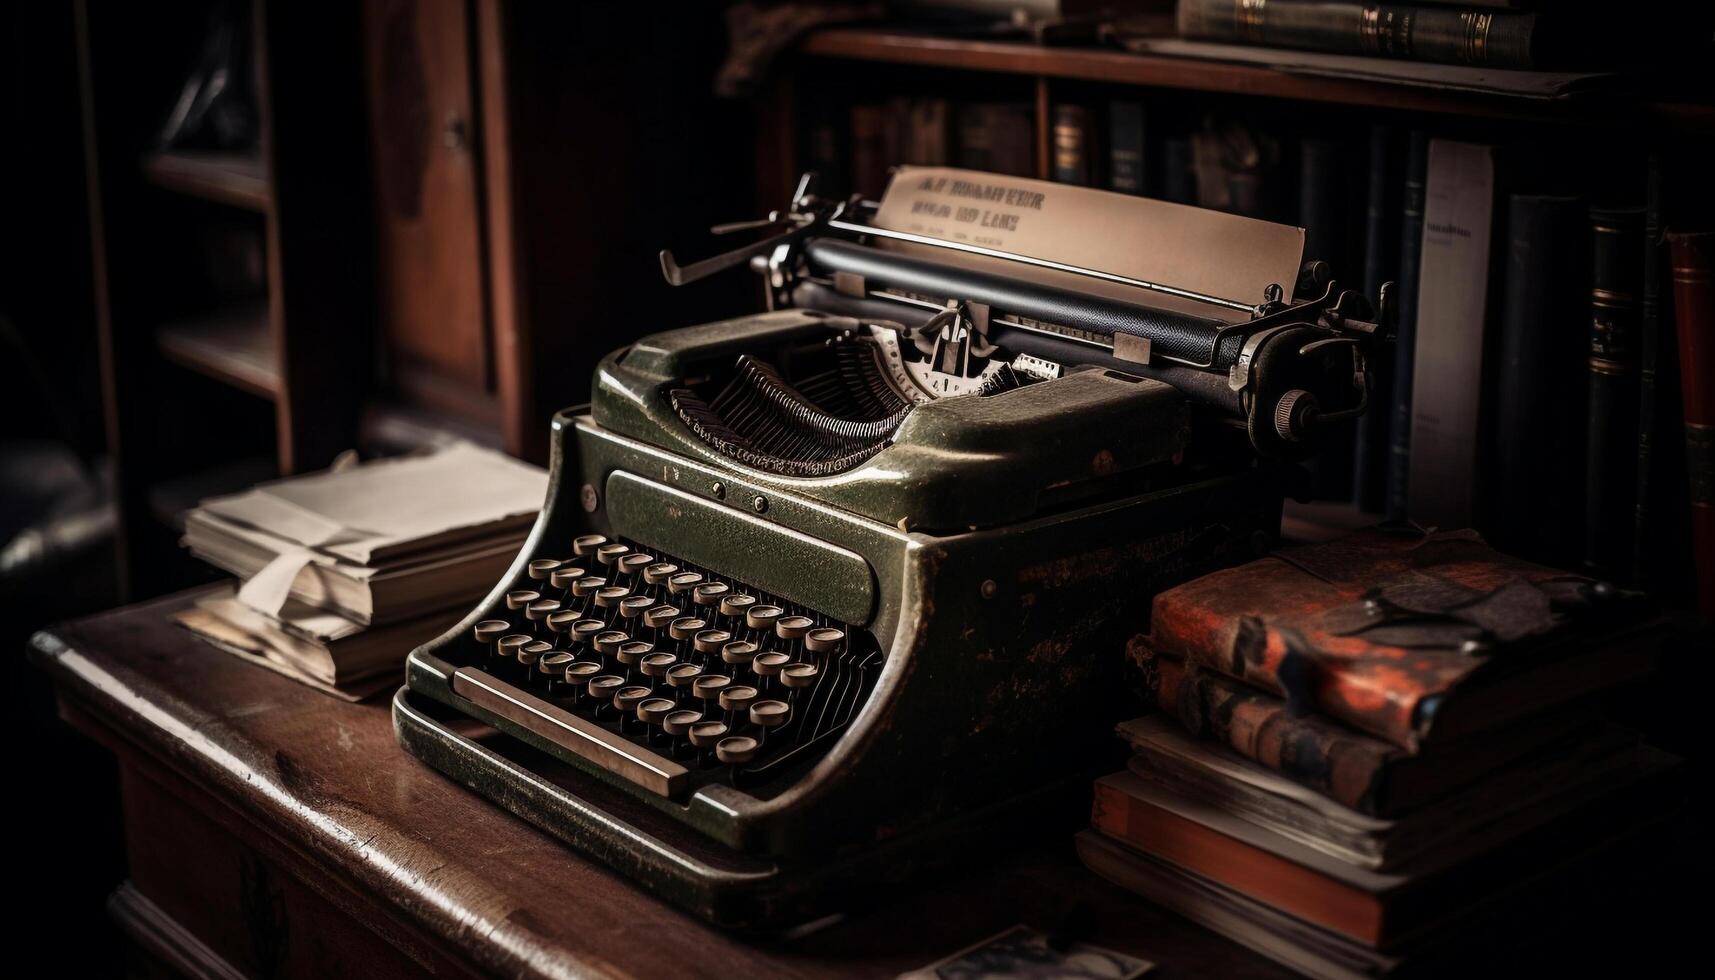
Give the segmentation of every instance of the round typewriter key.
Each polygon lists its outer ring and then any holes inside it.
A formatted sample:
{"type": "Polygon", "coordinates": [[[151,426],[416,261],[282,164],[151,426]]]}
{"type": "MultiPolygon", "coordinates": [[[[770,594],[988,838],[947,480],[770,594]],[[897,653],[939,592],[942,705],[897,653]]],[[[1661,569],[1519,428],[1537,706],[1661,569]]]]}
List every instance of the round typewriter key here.
{"type": "Polygon", "coordinates": [[[585,687],[590,683],[591,679],[599,675],[602,669],[601,664],[590,661],[575,661],[567,665],[563,675],[566,684],[572,688],[576,696],[581,697],[585,687]]]}
{"type": "Polygon", "coordinates": [[[599,547],[607,542],[607,537],[597,534],[590,534],[577,537],[573,542],[574,553],[579,556],[587,556],[593,554],[599,547]]]}
{"type": "Polygon", "coordinates": [[[630,596],[630,591],[623,586],[605,586],[596,590],[593,598],[596,606],[604,608],[615,608],[626,598],[630,596]]]}
{"type": "Polygon", "coordinates": [[[692,589],[703,582],[704,578],[700,573],[685,571],[672,574],[668,580],[668,587],[671,594],[678,595],[692,589]]]}
{"type": "Polygon", "coordinates": [[[717,698],[720,692],[732,684],[731,679],[725,675],[717,674],[703,674],[695,679],[692,684],[692,692],[693,696],[706,702],[717,698]]]}
{"type": "Polygon", "coordinates": [[[758,601],[755,597],[744,594],[729,594],[722,597],[719,606],[719,611],[723,616],[736,617],[741,616],[758,601]]]}
{"type": "Polygon", "coordinates": [[[665,604],[661,604],[647,610],[643,617],[646,626],[658,630],[669,625],[673,620],[679,618],[682,614],[681,610],[674,606],[665,604]]]}
{"type": "Polygon", "coordinates": [[[496,649],[497,661],[502,665],[508,664],[517,660],[520,649],[527,644],[533,642],[533,637],[526,634],[510,634],[500,638],[497,642],[496,649]]]}
{"type": "Polygon", "coordinates": [[[691,640],[699,632],[708,627],[704,620],[694,617],[681,617],[672,621],[669,627],[669,634],[673,639],[683,641],[691,640]]]}
{"type": "Polygon", "coordinates": [[[618,542],[601,545],[597,548],[595,553],[597,561],[603,565],[613,565],[624,555],[630,552],[629,546],[618,542]]]}
{"type": "Polygon", "coordinates": [[[619,609],[622,618],[630,620],[638,619],[649,609],[654,605],[654,599],[646,595],[632,595],[622,600],[619,609]]]}
{"type": "Polygon", "coordinates": [[[647,657],[655,655],[654,646],[645,641],[638,641],[634,640],[619,645],[613,654],[616,661],[626,666],[628,675],[631,667],[638,665],[647,657]]]}
{"type": "Polygon", "coordinates": [[[556,686],[556,682],[563,681],[565,670],[574,660],[573,654],[565,652],[551,652],[542,656],[537,663],[537,670],[544,678],[550,691],[556,686]]]}
{"type": "Polygon", "coordinates": [[[550,614],[545,621],[549,629],[556,633],[566,633],[578,619],[577,611],[562,609],[550,614]]]}
{"type": "Polygon", "coordinates": [[[692,590],[693,600],[697,605],[716,605],[723,596],[731,590],[729,585],[719,582],[709,582],[697,586],[692,590]]]}
{"type": "Polygon", "coordinates": [[[776,622],[785,614],[783,609],[777,606],[769,605],[754,605],[746,612],[746,625],[751,629],[764,631],[773,629],[776,622]]]}
{"type": "Polygon", "coordinates": [[[728,726],[723,722],[712,720],[698,721],[691,725],[688,732],[689,739],[693,745],[701,749],[711,748],[727,735],[729,731],[728,726]]]}
{"type": "Polygon", "coordinates": [[[573,623],[570,629],[570,633],[573,644],[587,644],[597,635],[605,631],[605,625],[601,620],[591,619],[582,619],[573,623]]]}
{"type": "Polygon", "coordinates": [[[530,603],[541,598],[540,593],[532,590],[514,590],[506,593],[505,600],[509,609],[515,611],[525,607],[530,603]]]}
{"type": "Polygon", "coordinates": [[[519,647],[516,656],[518,662],[524,666],[527,671],[535,666],[542,656],[552,652],[552,646],[544,641],[534,640],[519,647]]]}
{"type": "Polygon", "coordinates": [[[620,573],[633,583],[640,577],[644,569],[655,563],[655,557],[638,552],[632,552],[621,557],[617,564],[620,573]]]}
{"type": "Polygon", "coordinates": [[[702,669],[695,664],[681,663],[669,669],[666,673],[665,678],[669,686],[674,689],[674,697],[676,701],[684,690],[691,686],[698,677],[702,676],[702,669]]]}
{"type": "Polygon", "coordinates": [[[819,669],[815,664],[801,662],[789,664],[781,670],[781,681],[787,688],[798,689],[808,687],[814,684],[819,674],[819,669]]]}
{"type": "Polygon", "coordinates": [[[675,711],[674,701],[664,698],[649,698],[637,704],[635,710],[637,717],[647,725],[653,726],[660,725],[669,714],[675,711]]]}
{"type": "Polygon", "coordinates": [[[511,624],[504,620],[485,620],[477,623],[472,631],[476,642],[482,646],[486,657],[492,657],[496,654],[495,642],[511,628],[511,624]]]}
{"type": "Polygon", "coordinates": [[[696,634],[693,641],[694,647],[697,652],[711,656],[721,652],[724,646],[733,640],[731,634],[724,630],[718,629],[705,629],[696,634]]]}
{"type": "Polygon", "coordinates": [[[796,615],[780,618],[775,625],[776,636],[784,640],[796,640],[804,637],[815,624],[814,620],[806,616],[796,615]]]}
{"type": "Polygon", "coordinates": [[[569,590],[573,582],[587,574],[581,567],[573,566],[564,566],[553,571],[549,577],[550,584],[555,588],[563,590],[569,590]]]}
{"type": "Polygon", "coordinates": [[[758,654],[752,659],[752,669],[766,684],[767,679],[779,674],[784,667],[790,662],[790,656],[784,653],[771,651],[758,654]]]}
{"type": "Polygon", "coordinates": [[[817,653],[839,653],[843,647],[846,637],[846,633],[838,628],[826,628],[811,629],[805,636],[805,646],[809,651],[817,653]]]}
{"type": "Polygon", "coordinates": [[[751,722],[765,729],[778,727],[786,723],[790,716],[790,706],[785,702],[777,700],[761,700],[751,704],[748,713],[751,722]]]}
{"type": "Polygon", "coordinates": [[[599,576],[585,574],[573,580],[571,584],[571,591],[574,596],[583,597],[589,596],[607,585],[606,579],[599,576]]]}
{"type": "Polygon", "coordinates": [[[754,642],[735,640],[723,646],[721,650],[721,657],[724,662],[730,665],[749,664],[757,653],[759,648],[754,642]]]}
{"type": "Polygon", "coordinates": [[[537,559],[530,561],[527,570],[528,577],[537,581],[549,580],[550,575],[564,563],[562,559],[537,559]]]}
{"type": "Polygon", "coordinates": [[[551,599],[538,599],[529,603],[524,610],[526,619],[533,621],[540,621],[546,619],[550,614],[560,610],[561,605],[559,601],[551,599]]]}
{"type": "Polygon", "coordinates": [[[613,694],[626,685],[625,679],[617,675],[610,675],[604,674],[593,677],[588,681],[587,688],[590,695],[596,699],[596,709],[598,716],[611,701],[613,694]]]}
{"type": "Polygon", "coordinates": [[[597,653],[605,657],[616,655],[623,645],[630,641],[630,637],[621,631],[613,630],[604,630],[593,637],[592,644],[597,653]]]}
{"type": "Polygon", "coordinates": [[[734,685],[726,688],[719,693],[718,700],[721,707],[728,712],[745,711],[759,696],[758,690],[754,687],[746,685],[734,685]]]}
{"type": "Polygon", "coordinates": [[[666,582],[668,578],[679,571],[678,566],[667,562],[659,562],[648,565],[643,572],[645,582],[652,585],[660,585],[666,582]]]}
{"type": "Polygon", "coordinates": [[[622,728],[624,728],[634,715],[637,705],[651,697],[652,693],[650,688],[638,685],[630,685],[618,689],[613,693],[612,704],[619,713],[622,728]]]}
{"type": "Polygon", "coordinates": [[[653,652],[644,656],[636,663],[643,674],[650,677],[660,677],[665,675],[667,671],[679,662],[671,653],[653,652]]]}
{"type": "Polygon", "coordinates": [[[678,755],[683,747],[685,737],[691,727],[702,720],[703,716],[701,712],[688,709],[680,709],[668,713],[662,720],[662,728],[672,739],[671,755],[678,755]]]}
{"type": "Polygon", "coordinates": [[[761,746],[757,739],[747,736],[728,736],[720,740],[715,747],[717,759],[723,763],[736,766],[748,762],[754,758],[761,746]]]}

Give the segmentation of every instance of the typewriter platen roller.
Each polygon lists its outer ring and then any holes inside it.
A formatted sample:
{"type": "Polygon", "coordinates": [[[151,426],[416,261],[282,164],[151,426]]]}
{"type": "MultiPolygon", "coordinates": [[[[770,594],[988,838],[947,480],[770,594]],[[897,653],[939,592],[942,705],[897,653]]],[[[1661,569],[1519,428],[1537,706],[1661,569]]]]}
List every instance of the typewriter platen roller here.
{"type": "MultiPolygon", "coordinates": [[[[662,256],[670,282],[749,264],[765,278],[770,312],[651,335],[603,360],[590,404],[554,417],[551,498],[508,577],[452,632],[412,653],[394,712],[402,743],[425,760],[710,921],[758,929],[808,919],[872,886],[970,846],[1022,814],[1077,796],[1126,711],[1121,667],[1126,643],[1144,632],[1154,591],[1267,549],[1279,528],[1279,468],[1367,404],[1366,355],[1380,329],[1369,305],[1310,274],[1315,300],[1289,304],[1279,283],[1246,302],[967,242],[941,242],[878,224],[874,206],[815,198],[807,180],[761,242],[686,268],[662,256]]],[[[1104,192],[971,174],[968,179],[1098,196],[1104,192]]]]}

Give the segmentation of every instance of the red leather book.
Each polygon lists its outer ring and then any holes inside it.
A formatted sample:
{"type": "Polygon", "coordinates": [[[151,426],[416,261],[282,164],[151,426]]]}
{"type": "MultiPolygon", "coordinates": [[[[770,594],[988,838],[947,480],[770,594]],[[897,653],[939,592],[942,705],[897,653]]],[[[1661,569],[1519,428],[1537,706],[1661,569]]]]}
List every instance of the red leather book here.
{"type": "Polygon", "coordinates": [[[1204,576],[1158,595],[1153,604],[1151,648],[1283,698],[1292,716],[1320,714],[1414,753],[1430,735],[1444,739],[1495,728],[1645,675],[1654,668],[1663,633],[1639,597],[1585,577],[1510,558],[1493,550],[1473,531],[1433,533],[1407,528],[1373,528],[1335,541],[1287,549],[1250,563],[1204,576]]]}
{"type": "Polygon", "coordinates": [[[1715,619],[1715,232],[1668,233],[1670,249],[1683,398],[1694,554],[1696,564],[1699,608],[1705,617],[1715,619]]]}

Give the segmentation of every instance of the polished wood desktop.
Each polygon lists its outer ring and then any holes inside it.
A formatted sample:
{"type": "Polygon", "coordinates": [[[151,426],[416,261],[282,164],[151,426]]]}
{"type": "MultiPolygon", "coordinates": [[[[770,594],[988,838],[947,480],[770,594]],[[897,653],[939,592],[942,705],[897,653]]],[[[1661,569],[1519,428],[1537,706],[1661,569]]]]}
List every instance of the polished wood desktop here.
{"type": "Polygon", "coordinates": [[[1068,836],[1054,832],[977,866],[912,884],[885,900],[792,936],[758,940],[723,934],[681,913],[407,756],[395,742],[385,698],[346,704],[210,648],[168,620],[190,602],[188,593],[95,616],[37,634],[31,654],[56,685],[62,717],[118,756],[129,874],[108,905],[141,962],[194,976],[393,976],[503,974],[514,976],[897,976],[1021,922],[1157,962],[1156,976],[1279,977],[1286,970],[1103,881],[1076,863],[1068,836]]]}

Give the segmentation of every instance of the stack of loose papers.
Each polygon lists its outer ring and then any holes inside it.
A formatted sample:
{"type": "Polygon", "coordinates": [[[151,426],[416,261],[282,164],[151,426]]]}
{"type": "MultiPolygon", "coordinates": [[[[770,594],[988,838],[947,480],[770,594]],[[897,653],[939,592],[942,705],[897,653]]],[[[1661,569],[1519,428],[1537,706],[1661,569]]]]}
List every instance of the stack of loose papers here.
{"type": "Polygon", "coordinates": [[[206,500],[188,515],[184,543],[194,555],[237,576],[242,582],[234,593],[207,597],[179,620],[221,646],[325,688],[360,697],[392,681],[405,652],[448,627],[501,577],[521,547],[546,493],[546,472],[492,451],[464,443],[431,453],[378,461],[260,485],[243,493],[206,500]]]}

